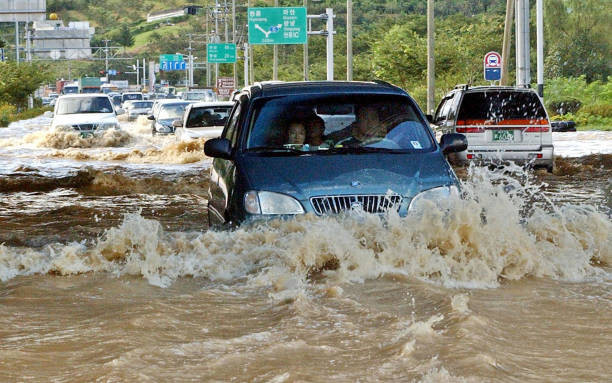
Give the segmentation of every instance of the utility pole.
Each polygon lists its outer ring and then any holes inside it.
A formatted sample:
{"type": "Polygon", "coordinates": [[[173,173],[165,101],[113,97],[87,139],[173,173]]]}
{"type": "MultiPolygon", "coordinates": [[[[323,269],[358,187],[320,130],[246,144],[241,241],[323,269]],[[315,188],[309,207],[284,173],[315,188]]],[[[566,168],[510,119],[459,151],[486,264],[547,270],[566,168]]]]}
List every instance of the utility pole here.
{"type": "Polygon", "coordinates": [[[106,39],[105,41],[104,39],[105,45],[105,71],[108,75],[109,65],[109,61],[108,56],[109,52],[108,48],[108,44],[111,40],[106,39]]]}
{"type": "MultiPolygon", "coordinates": [[[[210,65],[207,58],[206,63],[206,81],[207,87],[210,87],[211,82],[210,69],[210,65]]],[[[209,13],[207,10],[206,15],[206,38],[207,44],[211,42],[210,34],[209,33],[209,13]]]]}
{"type": "MultiPolygon", "coordinates": [[[[278,80],[278,45],[274,44],[276,45],[273,45],[273,80],[278,80]]],[[[274,6],[278,8],[279,3],[278,0],[274,0],[274,6]]]]}
{"type": "Polygon", "coordinates": [[[506,9],[504,32],[502,52],[502,64],[501,81],[501,85],[509,85],[509,63],[511,43],[512,31],[512,24],[514,13],[514,6],[515,0],[507,0],[506,9]]]}
{"type": "Polygon", "coordinates": [[[352,6],[352,0],[347,0],[347,18],[346,22],[347,28],[347,81],[353,81],[353,58],[352,37],[353,32],[352,13],[353,4],[352,6]]]}
{"type": "MultiPolygon", "coordinates": [[[[308,81],[309,79],[309,57],[308,36],[308,32],[307,34],[307,38],[306,42],[303,46],[303,75],[304,81],[308,81]]],[[[305,9],[306,7],[306,13],[308,14],[307,8],[308,4],[308,0],[303,0],[303,5],[305,9]]],[[[310,18],[309,20],[307,16],[307,32],[310,31],[310,18]]]]}
{"type": "Polygon", "coordinates": [[[536,4],[537,34],[537,81],[538,93],[541,98],[544,94],[544,42],[543,19],[543,0],[536,0],[536,4]]]}
{"type": "Polygon", "coordinates": [[[517,0],[516,7],[516,59],[517,63],[516,86],[524,86],[529,85],[531,81],[530,70],[530,46],[529,13],[529,0],[517,0]]]}
{"type": "MultiPolygon", "coordinates": [[[[236,36],[236,9],[235,0],[232,0],[232,43],[235,44],[237,43],[236,36]]],[[[238,85],[237,76],[237,63],[234,63],[233,66],[234,84],[238,85]]]]}
{"type": "Polygon", "coordinates": [[[434,17],[434,0],[428,0],[427,3],[427,76],[427,113],[431,114],[434,108],[435,98],[435,69],[434,36],[435,32],[434,17]]]}
{"type": "MultiPolygon", "coordinates": [[[[253,47],[250,43],[249,46],[249,71],[250,79],[249,83],[252,84],[255,82],[254,60],[254,51],[253,47]]],[[[247,10],[250,6],[250,1],[252,0],[247,0],[247,10]]]]}
{"type": "Polygon", "coordinates": [[[188,50],[189,54],[188,57],[189,62],[188,71],[188,77],[187,86],[188,88],[193,87],[193,57],[192,50],[193,52],[192,43],[192,34],[188,34],[189,40],[189,45],[188,50]]]}
{"type": "Polygon", "coordinates": [[[249,86],[249,44],[245,42],[244,45],[244,85],[245,87],[249,86]]]}
{"type": "Polygon", "coordinates": [[[334,17],[333,8],[326,8],[327,22],[327,81],[334,81],[334,55],[333,51],[334,41],[334,17]]]}
{"type": "MultiPolygon", "coordinates": [[[[213,42],[218,43],[219,41],[219,31],[218,33],[219,28],[218,24],[219,14],[218,15],[220,4],[219,6],[218,0],[215,0],[215,10],[213,14],[214,14],[215,22],[215,41],[213,42]]],[[[215,67],[215,86],[216,86],[218,78],[219,63],[218,65],[216,62],[215,67]]]]}

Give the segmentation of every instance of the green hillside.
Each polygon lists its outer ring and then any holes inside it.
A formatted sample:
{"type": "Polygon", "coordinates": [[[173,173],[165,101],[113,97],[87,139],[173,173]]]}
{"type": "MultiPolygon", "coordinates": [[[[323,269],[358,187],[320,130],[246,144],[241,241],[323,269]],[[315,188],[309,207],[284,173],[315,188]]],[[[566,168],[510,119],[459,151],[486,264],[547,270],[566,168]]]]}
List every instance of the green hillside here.
{"type": "MultiPolygon", "coordinates": [[[[355,79],[384,79],[409,90],[421,104],[426,92],[426,22],[425,15],[427,2],[423,0],[363,0],[354,2],[353,62],[355,79]]],[[[146,16],[148,12],[188,5],[209,5],[214,3],[210,0],[49,0],[48,6],[65,20],[88,20],[97,28],[93,44],[100,46],[103,39],[111,39],[113,45],[123,45],[127,53],[137,57],[152,59],[161,53],[187,52],[188,34],[203,35],[207,29],[204,15],[186,16],[164,22],[146,23],[146,16]]],[[[586,83],[599,82],[606,83],[611,70],[612,35],[607,30],[612,23],[612,2],[598,0],[545,0],[545,50],[547,79],[566,79],[583,77],[586,83]]],[[[503,25],[506,0],[436,0],[436,85],[438,98],[457,83],[482,83],[482,56],[492,50],[501,52],[503,25]]],[[[346,71],[346,0],[324,0],[319,2],[309,1],[308,14],[321,14],[329,6],[336,12],[335,78],[344,78],[346,71]]],[[[302,80],[302,47],[297,45],[279,46],[279,80],[302,80]]],[[[310,79],[325,79],[325,38],[311,35],[309,42],[310,65],[309,69],[310,79]]],[[[272,46],[254,46],[255,80],[266,80],[272,77],[271,59],[272,46]]],[[[246,14],[243,3],[238,3],[237,28],[239,41],[244,41],[246,14]]],[[[100,63],[76,64],[74,70],[84,73],[95,74],[100,68],[100,63]]],[[[199,36],[194,43],[195,55],[202,59],[205,55],[204,38],[199,36]]],[[[571,98],[571,87],[554,87],[565,90],[552,95],[557,101],[571,98]]],[[[161,78],[178,81],[184,77],[183,73],[160,73],[161,78]]],[[[219,65],[220,75],[233,75],[233,65],[219,65]]],[[[268,6],[273,4],[273,0],[252,0],[252,6],[268,6]]],[[[195,70],[196,83],[204,83],[206,75],[203,70],[195,70]]],[[[281,6],[300,6],[303,1],[286,1],[279,1],[281,6]]],[[[532,40],[532,67],[535,68],[535,34],[532,40]]],[[[239,82],[243,82],[240,58],[237,73],[239,82]]],[[[313,20],[313,29],[322,29],[322,23],[313,20]]],[[[596,112],[602,116],[609,113],[609,108],[604,108],[604,113],[596,112]]],[[[532,9],[532,22],[535,23],[535,9],[532,9]]],[[[219,27],[223,37],[224,27],[222,23],[219,27]]],[[[510,60],[512,73],[515,60],[510,60]]],[[[597,103],[610,104],[602,99],[597,103]]]]}

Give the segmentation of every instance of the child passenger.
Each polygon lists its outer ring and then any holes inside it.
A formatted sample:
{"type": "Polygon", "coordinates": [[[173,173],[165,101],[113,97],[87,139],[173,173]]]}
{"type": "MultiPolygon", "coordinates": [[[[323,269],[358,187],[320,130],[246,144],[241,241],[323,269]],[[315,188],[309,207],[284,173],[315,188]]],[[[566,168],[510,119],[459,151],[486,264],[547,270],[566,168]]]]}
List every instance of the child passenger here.
{"type": "Polygon", "coordinates": [[[287,144],[294,145],[304,145],[306,138],[306,131],[304,125],[298,122],[293,122],[288,126],[287,137],[287,144]]]}

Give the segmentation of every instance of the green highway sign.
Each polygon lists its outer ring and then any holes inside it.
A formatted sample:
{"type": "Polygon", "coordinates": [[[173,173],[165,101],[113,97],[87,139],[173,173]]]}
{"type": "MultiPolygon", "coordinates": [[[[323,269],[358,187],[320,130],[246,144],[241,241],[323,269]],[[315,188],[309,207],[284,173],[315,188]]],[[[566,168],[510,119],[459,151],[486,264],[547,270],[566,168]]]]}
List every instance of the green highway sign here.
{"type": "Polygon", "coordinates": [[[307,15],[305,7],[257,7],[253,8],[248,8],[248,33],[249,43],[254,45],[263,44],[305,44],[307,41],[307,15]]]}
{"type": "Polygon", "coordinates": [[[207,45],[207,63],[236,63],[236,44],[230,43],[211,43],[207,45]]]}
{"type": "Polygon", "coordinates": [[[183,56],[182,54],[164,54],[160,55],[160,63],[167,62],[180,61],[184,61],[183,56]]]}

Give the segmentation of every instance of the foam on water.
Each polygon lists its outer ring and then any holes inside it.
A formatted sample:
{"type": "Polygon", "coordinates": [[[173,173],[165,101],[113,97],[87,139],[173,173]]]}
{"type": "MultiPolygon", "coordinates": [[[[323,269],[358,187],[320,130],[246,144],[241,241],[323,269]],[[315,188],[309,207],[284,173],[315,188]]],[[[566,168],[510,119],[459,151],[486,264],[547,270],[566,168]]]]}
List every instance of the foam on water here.
{"type": "MultiPolygon", "coordinates": [[[[109,230],[94,243],[53,244],[40,249],[0,246],[0,279],[5,281],[19,275],[42,273],[68,274],[101,271],[122,275],[142,275],[153,285],[168,286],[179,277],[196,276],[223,283],[246,281],[250,286],[268,286],[272,297],[284,300],[301,294],[312,285],[309,280],[317,273],[332,285],[378,278],[385,275],[399,275],[421,279],[449,287],[485,288],[498,286],[503,280],[516,280],[532,276],[574,281],[610,277],[602,266],[612,265],[612,223],[609,216],[591,207],[567,205],[556,207],[545,200],[537,201],[538,185],[518,181],[503,173],[473,167],[463,188],[464,198],[451,199],[449,211],[432,206],[423,214],[402,218],[392,214],[386,217],[359,214],[341,217],[322,217],[306,216],[287,221],[275,220],[230,231],[209,231],[201,233],[165,232],[158,221],[145,219],[138,214],[127,214],[122,224],[109,230]]],[[[462,305],[457,302],[459,312],[462,305]]]]}

